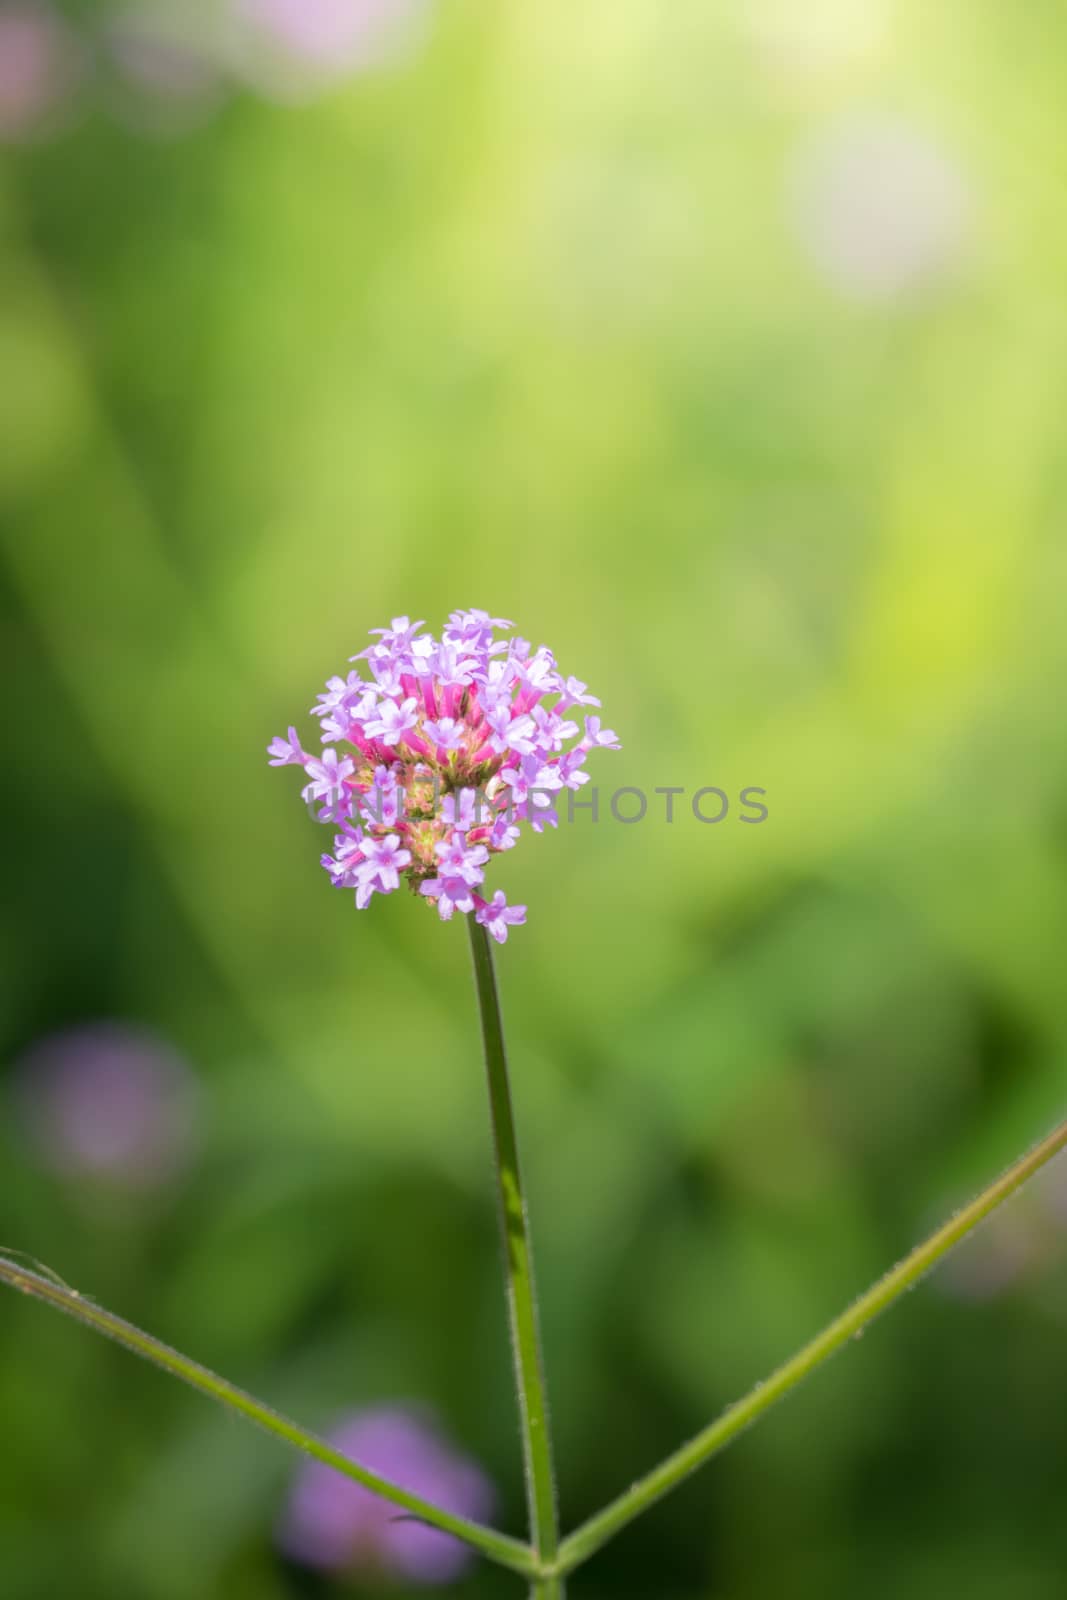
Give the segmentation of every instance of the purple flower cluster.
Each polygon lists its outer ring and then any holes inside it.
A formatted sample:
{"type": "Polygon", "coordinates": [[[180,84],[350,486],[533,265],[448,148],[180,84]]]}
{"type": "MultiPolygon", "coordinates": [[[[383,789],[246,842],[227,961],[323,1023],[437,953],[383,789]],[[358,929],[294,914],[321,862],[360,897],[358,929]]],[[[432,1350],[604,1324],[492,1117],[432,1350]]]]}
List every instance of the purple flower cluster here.
{"type": "Polygon", "coordinates": [[[551,651],[521,638],[497,638],[514,624],[476,610],[452,612],[439,640],[405,617],[394,618],[389,628],[372,630],[378,640],[351,660],[367,662],[369,681],[357,669],[329,681],[312,712],[321,719],[322,754],[305,753],[294,727],[267,748],[273,766],[301,765],[308,780],[302,795],[320,821],[335,827],[334,852],[321,858],[334,886],[354,890],[357,907],[364,909],[375,895],[392,893],[403,879],[447,920],[457,911],[473,915],[502,944],[510,926],[525,922],[525,906],[509,906],[501,890],[488,901],[479,892],[490,856],[514,847],[524,823],[537,832],[556,823],[555,795],[589,781],[583,766],[591,749],[620,749],[616,736],[593,714],[574,721],[579,708],[601,704],[580,680],[561,675],[551,651]]]}
{"type": "MultiPolygon", "coordinates": [[[[329,1572],[374,1574],[412,1584],[433,1585],[455,1582],[471,1564],[472,1552],[458,1540],[399,1511],[396,1506],[319,1462],[309,1462],[300,1470],[280,1528],[279,1541],[286,1555],[304,1565],[329,1572]]],[[[351,1413],[330,1436],[331,1443],[351,1459],[452,1513],[483,1522],[491,1515],[495,1497],[491,1484],[477,1463],[457,1453],[416,1409],[398,1406],[351,1413]]]]}

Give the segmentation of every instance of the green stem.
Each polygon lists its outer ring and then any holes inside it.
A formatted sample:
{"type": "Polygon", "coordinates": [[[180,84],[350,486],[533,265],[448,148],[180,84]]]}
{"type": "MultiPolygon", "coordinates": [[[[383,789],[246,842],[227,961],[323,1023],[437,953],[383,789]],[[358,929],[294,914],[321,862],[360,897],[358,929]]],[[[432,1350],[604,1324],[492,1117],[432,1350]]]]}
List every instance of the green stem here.
{"type": "MultiPolygon", "coordinates": [[[[489,937],[485,928],[468,916],[469,929],[486,1064],[496,1166],[499,1208],[505,1255],[508,1306],[523,1448],[531,1537],[540,1568],[553,1568],[559,1544],[553,1461],[539,1340],[538,1317],[526,1210],[522,1187],[501,1016],[489,937]]],[[[555,1600],[563,1591],[556,1578],[536,1583],[533,1593],[541,1600],[555,1600]]]]}
{"type": "Polygon", "coordinates": [[[518,1541],[439,1508],[348,1459],[330,1445],[209,1370],[80,1295],[72,1289],[0,1256],[0,1281],[69,1315],[80,1323],[111,1339],[321,1462],[408,1511],[419,1520],[450,1533],[500,1565],[532,1579],[541,1569],[529,1548],[518,1541]]]}
{"type": "Polygon", "coordinates": [[[565,1573],[580,1565],[598,1548],[726,1446],[850,1340],[860,1335],[866,1326],[913,1286],[974,1228],[1067,1145],[1067,1121],[1030,1150],[987,1189],[914,1250],[803,1349],[664,1462],[563,1541],[554,1570],[565,1573]]]}

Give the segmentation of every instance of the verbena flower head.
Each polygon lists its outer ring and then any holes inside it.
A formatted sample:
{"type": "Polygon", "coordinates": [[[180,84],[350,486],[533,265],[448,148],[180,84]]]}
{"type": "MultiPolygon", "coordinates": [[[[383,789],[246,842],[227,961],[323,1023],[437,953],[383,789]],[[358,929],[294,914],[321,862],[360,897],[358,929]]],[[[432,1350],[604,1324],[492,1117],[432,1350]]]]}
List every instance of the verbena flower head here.
{"type": "Polygon", "coordinates": [[[321,860],[334,886],[354,891],[357,908],[364,909],[375,895],[395,892],[402,879],[447,921],[456,911],[475,916],[498,942],[505,942],[509,927],[525,921],[525,906],[509,906],[501,889],[488,899],[480,892],[491,857],[515,846],[525,825],[538,832],[559,822],[553,804],[562,790],[576,790],[589,780],[583,766],[591,749],[620,749],[616,736],[595,716],[571,716],[600,703],[580,680],[560,674],[551,650],[518,637],[497,637],[514,624],[477,610],[452,612],[439,640],[403,615],[352,660],[366,664],[367,679],[358,668],[330,680],[312,713],[320,718],[322,753],[306,753],[294,727],[267,747],[272,766],[300,765],[308,780],[301,794],[319,821],[335,828],[333,850],[321,860]]]}
{"type": "MultiPolygon", "coordinates": [[[[299,1472],[279,1530],[279,1542],[289,1557],[315,1569],[349,1575],[378,1576],[409,1584],[430,1585],[449,1584],[462,1577],[472,1563],[473,1553],[456,1538],[401,1513],[396,1506],[319,1462],[307,1462],[299,1472]]],[[[331,1443],[355,1461],[452,1513],[483,1522],[492,1514],[495,1497],[492,1485],[479,1466],[446,1443],[429,1417],[414,1408],[395,1405],[349,1414],[330,1435],[331,1443]]]]}

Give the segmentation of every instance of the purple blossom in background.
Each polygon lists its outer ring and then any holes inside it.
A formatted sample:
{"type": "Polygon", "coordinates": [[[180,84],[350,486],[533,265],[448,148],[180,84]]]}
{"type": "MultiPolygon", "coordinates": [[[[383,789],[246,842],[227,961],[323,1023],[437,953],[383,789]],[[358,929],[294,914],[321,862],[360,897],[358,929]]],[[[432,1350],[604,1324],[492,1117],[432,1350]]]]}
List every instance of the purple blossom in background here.
{"type": "Polygon", "coordinates": [[[352,659],[366,662],[374,681],[363,680],[358,671],[330,679],[312,712],[321,717],[322,758],[304,753],[294,728],[267,746],[271,766],[300,765],[310,780],[301,791],[307,803],[323,802],[317,820],[341,826],[334,853],[320,857],[334,886],[355,890],[357,907],[364,909],[374,894],[393,893],[402,877],[448,921],[456,911],[476,917],[499,943],[525,919],[526,907],[510,907],[499,889],[489,903],[479,892],[492,857],[515,846],[524,824],[536,833],[558,822],[552,797],[587,782],[584,764],[592,749],[620,749],[616,735],[594,715],[585,718],[585,732],[563,714],[571,706],[600,705],[582,680],[561,676],[551,651],[521,638],[496,637],[514,625],[476,610],[453,612],[439,640],[406,616],[394,618],[390,627],[371,631],[376,641],[352,659]]]}
{"type": "Polygon", "coordinates": [[[16,1070],[15,1092],[30,1138],[46,1164],[66,1176],[102,1178],[124,1185],[148,1188],[166,1183],[184,1166],[191,1154],[196,1117],[196,1086],[186,1062],[169,1046],[151,1032],[124,1024],[100,1022],[55,1033],[29,1049],[16,1070]]]}
{"type": "Polygon", "coordinates": [[[410,43],[425,9],[425,0],[233,0],[233,14],[241,44],[241,66],[261,86],[284,95],[296,94],[344,74],[388,60],[410,43]]]}
{"type": "Polygon", "coordinates": [[[24,139],[60,127],[76,105],[75,90],[91,79],[94,96],[125,123],[150,132],[186,132],[219,108],[231,86],[244,82],[277,99],[301,99],[343,77],[397,57],[418,43],[430,0],[214,0],[207,6],[190,6],[182,0],[134,0],[101,8],[82,7],[72,25],[46,0],[0,0],[0,140],[24,139]]]}
{"type": "Polygon", "coordinates": [[[26,3],[10,5],[0,3],[0,138],[15,139],[30,136],[54,122],[68,101],[83,64],[77,45],[70,31],[47,5],[26,3]]]}
{"type": "MultiPolygon", "coordinates": [[[[334,1573],[378,1575],[419,1585],[445,1585],[464,1575],[475,1554],[452,1536],[414,1520],[390,1503],[318,1462],[307,1462],[299,1471],[279,1528],[279,1543],[285,1554],[303,1565],[334,1573]]],[[[350,1415],[330,1434],[330,1442],[349,1458],[452,1513],[485,1523],[492,1514],[495,1496],[490,1481],[477,1464],[451,1448],[428,1418],[413,1408],[398,1406],[372,1409],[350,1415]]]]}
{"type": "Polygon", "coordinates": [[[964,255],[971,222],[971,196],[963,173],[939,143],[902,121],[873,118],[843,122],[798,156],[793,176],[793,214],[798,236],[814,265],[831,286],[850,299],[868,303],[892,302],[920,291],[946,276],[964,255]]]}

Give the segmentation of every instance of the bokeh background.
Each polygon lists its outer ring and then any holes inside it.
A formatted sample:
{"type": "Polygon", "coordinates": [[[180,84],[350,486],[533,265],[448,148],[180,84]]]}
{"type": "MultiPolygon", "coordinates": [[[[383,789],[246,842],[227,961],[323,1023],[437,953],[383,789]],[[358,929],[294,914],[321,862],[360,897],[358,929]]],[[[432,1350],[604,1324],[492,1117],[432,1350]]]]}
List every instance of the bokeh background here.
{"type": "MultiPolygon", "coordinates": [[[[600,694],[625,750],[595,758],[600,786],[765,788],[766,823],[701,825],[684,806],[627,827],[586,816],[498,861],[493,881],[531,909],[499,959],[538,1252],[565,1521],[572,1527],[761,1376],[1059,1116],[1067,1098],[1067,748],[1064,741],[1067,22],[1046,0],[670,0],[317,0],[60,8],[0,3],[0,640],[3,702],[0,1241],[320,1429],[379,1403],[417,1407],[496,1484],[499,1519],[519,1532],[523,1506],[465,933],[398,896],[361,915],[328,885],[294,774],[268,770],[264,750],[379,625],[479,605],[510,618],[600,694]]],[[[1052,1600],[1065,1592],[1067,1178],[1060,1165],[874,1331],[574,1579],[574,1597],[1052,1600]]],[[[379,1592],[365,1560],[348,1576],[315,1570],[278,1547],[296,1465],[282,1448],[49,1312],[8,1295],[0,1306],[0,1587],[9,1600],[267,1600],[379,1592]]],[[[479,1568],[445,1592],[506,1598],[519,1584],[479,1568]]]]}

